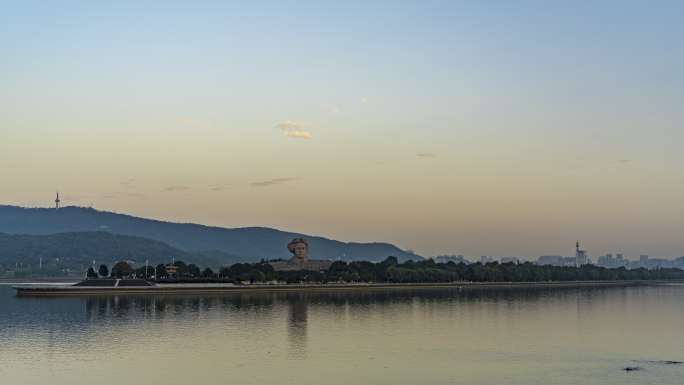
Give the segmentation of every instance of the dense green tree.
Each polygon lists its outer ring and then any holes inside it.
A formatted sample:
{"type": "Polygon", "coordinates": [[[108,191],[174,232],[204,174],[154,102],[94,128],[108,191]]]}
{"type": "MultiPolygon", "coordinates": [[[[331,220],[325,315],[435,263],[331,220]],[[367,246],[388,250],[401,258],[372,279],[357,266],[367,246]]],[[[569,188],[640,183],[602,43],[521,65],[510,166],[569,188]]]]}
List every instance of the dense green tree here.
{"type": "MultiPolygon", "coordinates": [[[[577,267],[542,266],[530,262],[516,263],[477,263],[467,264],[460,262],[436,263],[432,260],[407,261],[401,264],[396,258],[390,257],[379,263],[363,261],[346,262],[342,261],[334,261],[327,271],[275,271],[267,261],[256,263],[239,263],[223,267],[219,270],[218,279],[251,283],[273,281],[292,283],[376,282],[405,283],[492,282],[534,282],[557,281],[607,280],[625,280],[684,279],[684,270],[674,269],[663,269],[655,270],[637,269],[629,270],[624,268],[610,269],[589,265],[577,267]]],[[[175,265],[184,267],[186,274],[182,279],[197,280],[215,278],[214,272],[208,268],[200,274],[193,264],[186,266],[179,261],[175,265]]],[[[158,265],[157,276],[163,278],[163,265],[158,265]]]]}
{"type": "Polygon", "coordinates": [[[110,275],[113,277],[117,278],[121,278],[126,277],[132,274],[133,273],[133,269],[132,268],[127,262],[123,261],[119,261],[112,267],[110,275]]]}
{"type": "Polygon", "coordinates": [[[87,278],[91,279],[96,278],[98,278],[98,273],[94,270],[92,266],[90,267],[89,267],[86,274],[87,278]]]}
{"type": "Polygon", "coordinates": [[[398,264],[398,260],[397,258],[393,256],[390,256],[381,262],[382,265],[387,266],[395,266],[398,264]]]}
{"type": "Polygon", "coordinates": [[[189,264],[187,267],[187,276],[188,276],[192,278],[200,277],[201,273],[201,271],[199,267],[194,264],[189,264]]]}
{"type": "Polygon", "coordinates": [[[184,261],[180,260],[176,261],[172,264],[177,267],[177,273],[178,277],[184,277],[188,275],[188,266],[184,261]]]}
{"type": "Polygon", "coordinates": [[[158,264],[155,268],[155,277],[159,279],[160,278],[166,278],[168,275],[166,270],[166,266],[163,264],[158,264]]]}
{"type": "Polygon", "coordinates": [[[145,279],[153,277],[155,274],[155,268],[151,266],[143,266],[135,270],[135,273],[138,278],[142,278],[145,279]]]}

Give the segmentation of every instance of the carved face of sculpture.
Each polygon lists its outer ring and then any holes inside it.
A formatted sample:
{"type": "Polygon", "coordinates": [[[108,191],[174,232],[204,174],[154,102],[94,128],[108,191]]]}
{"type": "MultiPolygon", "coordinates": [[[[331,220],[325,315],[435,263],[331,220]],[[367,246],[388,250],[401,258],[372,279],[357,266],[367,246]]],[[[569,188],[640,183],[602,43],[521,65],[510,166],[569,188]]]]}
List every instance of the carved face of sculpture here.
{"type": "Polygon", "coordinates": [[[301,242],[294,244],[293,251],[294,257],[299,260],[306,260],[308,257],[308,248],[306,244],[302,242],[301,242]]]}

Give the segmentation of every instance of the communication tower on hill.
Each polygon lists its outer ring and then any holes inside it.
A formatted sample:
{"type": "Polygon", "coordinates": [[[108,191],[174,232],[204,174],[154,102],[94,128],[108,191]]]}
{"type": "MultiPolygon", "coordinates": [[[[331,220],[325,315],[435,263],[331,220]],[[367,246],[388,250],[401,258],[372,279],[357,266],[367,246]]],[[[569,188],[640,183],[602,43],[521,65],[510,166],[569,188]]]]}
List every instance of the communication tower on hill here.
{"type": "Polygon", "coordinates": [[[59,193],[57,190],[56,194],[55,205],[55,209],[59,209],[60,207],[60,203],[61,201],[59,197],[59,193]]]}

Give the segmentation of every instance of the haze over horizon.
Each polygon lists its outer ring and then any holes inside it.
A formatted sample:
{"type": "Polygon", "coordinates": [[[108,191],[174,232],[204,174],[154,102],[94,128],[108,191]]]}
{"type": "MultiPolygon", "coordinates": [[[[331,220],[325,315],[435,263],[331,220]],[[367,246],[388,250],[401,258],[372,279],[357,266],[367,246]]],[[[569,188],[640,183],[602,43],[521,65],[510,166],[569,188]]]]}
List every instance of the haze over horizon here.
{"type": "Polygon", "coordinates": [[[49,207],[58,189],[64,205],[78,205],[155,219],[229,227],[262,226],[350,241],[385,241],[426,256],[445,254],[516,256],[570,255],[578,238],[593,257],[609,252],[669,258],[684,255],[684,216],[681,144],[684,139],[684,46],[684,3],[615,1],[563,4],[529,1],[494,6],[478,2],[289,2],[267,2],[236,5],[218,2],[198,4],[117,2],[112,4],[78,2],[51,4],[28,2],[5,4],[0,19],[0,104],[0,204],[49,207]]]}

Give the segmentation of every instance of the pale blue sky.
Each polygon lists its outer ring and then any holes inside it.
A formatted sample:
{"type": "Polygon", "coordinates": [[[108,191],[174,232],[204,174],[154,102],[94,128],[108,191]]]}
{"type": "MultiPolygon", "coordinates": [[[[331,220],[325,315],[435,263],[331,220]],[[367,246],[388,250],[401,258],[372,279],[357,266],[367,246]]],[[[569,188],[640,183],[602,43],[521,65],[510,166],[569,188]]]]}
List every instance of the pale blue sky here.
{"type": "Polygon", "coordinates": [[[47,205],[55,189],[61,189],[68,203],[167,219],[230,226],[264,225],[347,240],[386,240],[426,255],[452,253],[530,256],[571,253],[575,238],[581,238],[593,255],[624,250],[628,255],[683,256],[684,221],[682,163],[684,80],[684,2],[589,1],[583,2],[516,1],[426,2],[216,2],[0,2],[0,145],[0,202],[24,205],[47,205]]]}

